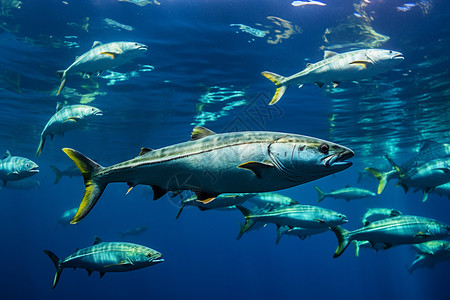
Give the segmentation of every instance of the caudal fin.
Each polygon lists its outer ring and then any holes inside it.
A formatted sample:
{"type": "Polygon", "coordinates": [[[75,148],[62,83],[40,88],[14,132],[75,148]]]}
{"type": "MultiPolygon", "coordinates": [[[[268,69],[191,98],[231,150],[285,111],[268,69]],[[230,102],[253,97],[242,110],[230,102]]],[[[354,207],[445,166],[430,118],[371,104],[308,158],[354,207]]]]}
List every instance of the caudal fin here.
{"type": "Polygon", "coordinates": [[[351,241],[349,238],[349,232],[346,230],[338,226],[334,227],[330,227],[330,228],[335,234],[338,240],[338,246],[335,252],[333,257],[336,258],[340,256],[345,250],[349,245],[351,241]]]}
{"type": "Polygon", "coordinates": [[[256,222],[248,217],[251,215],[251,211],[248,209],[244,207],[237,205],[236,207],[240,210],[245,217],[245,222],[243,226],[241,228],[239,233],[238,240],[242,235],[242,234],[249,230],[255,223],[256,222]]]}
{"type": "Polygon", "coordinates": [[[280,75],[270,72],[265,71],[261,73],[261,74],[273,82],[276,86],[276,91],[274,96],[269,104],[270,105],[272,105],[278,102],[284,94],[287,89],[290,86],[284,84],[286,78],[280,75]]]}
{"type": "Polygon", "coordinates": [[[382,193],[388,182],[388,177],[387,173],[384,173],[375,168],[372,168],[368,167],[364,169],[371,173],[378,179],[379,183],[377,193],[380,194],[382,193]]]}
{"type": "Polygon", "coordinates": [[[47,254],[52,261],[55,266],[56,270],[55,277],[54,275],[53,285],[52,289],[54,289],[59,280],[60,276],[62,272],[62,269],[60,265],[60,260],[55,254],[48,250],[44,250],[44,253],[47,254]]]}
{"type": "Polygon", "coordinates": [[[57,184],[60,180],[62,177],[61,171],[54,166],[52,165],[50,165],[50,167],[53,171],[54,172],[56,177],[55,180],[54,184],[57,184]]]}
{"type": "Polygon", "coordinates": [[[41,136],[40,142],[36,153],[36,157],[39,157],[41,155],[45,142],[45,138],[44,138],[41,136]]]}
{"type": "Polygon", "coordinates": [[[320,202],[324,199],[326,195],[318,186],[314,186],[314,187],[318,193],[318,198],[317,202],[320,202]]]}
{"type": "Polygon", "coordinates": [[[62,150],[72,159],[75,164],[81,172],[83,176],[85,184],[85,192],[81,203],[75,215],[70,223],[72,224],[76,224],[86,216],[94,206],[102,194],[108,183],[101,182],[101,179],[96,177],[96,175],[103,167],[84,155],[77,151],[69,148],[63,148],[62,150]]]}
{"type": "Polygon", "coordinates": [[[64,70],[60,70],[56,72],[56,73],[61,80],[61,83],[57,93],[57,96],[59,96],[63,89],[66,83],[67,77],[66,79],[65,72],[64,70]]]}

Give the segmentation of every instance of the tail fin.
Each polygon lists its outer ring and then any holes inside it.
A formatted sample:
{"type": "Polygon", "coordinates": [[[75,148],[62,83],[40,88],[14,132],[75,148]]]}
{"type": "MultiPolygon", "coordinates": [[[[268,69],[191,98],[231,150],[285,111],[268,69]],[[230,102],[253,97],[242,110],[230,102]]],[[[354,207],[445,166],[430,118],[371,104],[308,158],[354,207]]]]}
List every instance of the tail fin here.
{"type": "Polygon", "coordinates": [[[60,264],[60,260],[55,254],[48,250],[44,250],[44,253],[47,254],[52,261],[56,268],[56,273],[54,277],[52,290],[53,289],[54,289],[59,280],[61,274],[63,269],[61,268],[60,264]]]}
{"type": "Polygon", "coordinates": [[[384,173],[375,168],[372,168],[368,167],[364,169],[371,173],[378,179],[379,183],[378,189],[376,193],[381,194],[388,182],[388,178],[387,173],[384,173]]]}
{"type": "Polygon", "coordinates": [[[329,228],[335,233],[338,240],[338,246],[333,257],[336,258],[340,256],[345,250],[348,246],[351,241],[349,238],[349,231],[346,230],[338,226],[329,228]]]}
{"type": "Polygon", "coordinates": [[[256,222],[252,219],[249,219],[250,214],[251,216],[251,211],[248,209],[244,207],[237,205],[236,207],[240,210],[245,217],[245,223],[241,228],[238,238],[239,239],[242,234],[249,230],[255,223],[256,222]]]}
{"type": "Polygon", "coordinates": [[[287,89],[290,86],[284,84],[286,78],[280,75],[266,71],[261,73],[261,74],[270,80],[275,84],[277,89],[273,98],[269,104],[270,105],[272,105],[278,102],[284,94],[287,89]]]}
{"type": "Polygon", "coordinates": [[[315,190],[316,189],[318,193],[318,198],[317,202],[319,203],[320,202],[324,199],[326,195],[318,186],[314,186],[315,190]]]}
{"type": "Polygon", "coordinates": [[[76,224],[86,216],[94,206],[102,194],[108,183],[101,182],[100,178],[96,178],[96,174],[104,168],[92,160],[75,150],[68,148],[61,149],[72,159],[81,172],[84,178],[85,186],[85,192],[81,203],[75,215],[70,223],[72,224],[76,224]]]}
{"type": "Polygon", "coordinates": [[[45,142],[45,138],[44,138],[41,136],[39,145],[36,153],[36,157],[39,157],[41,155],[45,142]]]}
{"type": "Polygon", "coordinates": [[[61,171],[54,166],[52,165],[50,165],[50,167],[53,171],[54,172],[56,177],[55,180],[54,184],[57,184],[60,180],[62,177],[61,171]]]}
{"type": "Polygon", "coordinates": [[[67,78],[66,79],[65,71],[63,70],[58,70],[56,73],[61,80],[61,83],[57,93],[57,96],[59,96],[65,86],[67,78]]]}

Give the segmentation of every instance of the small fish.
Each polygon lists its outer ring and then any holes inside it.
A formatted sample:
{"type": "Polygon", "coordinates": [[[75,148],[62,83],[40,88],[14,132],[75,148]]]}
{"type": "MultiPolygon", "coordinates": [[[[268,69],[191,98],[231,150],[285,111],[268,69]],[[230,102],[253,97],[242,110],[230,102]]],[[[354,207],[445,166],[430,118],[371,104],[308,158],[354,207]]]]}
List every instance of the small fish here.
{"type": "Polygon", "coordinates": [[[450,182],[445,184],[437,186],[431,191],[429,192],[432,193],[437,194],[440,196],[447,196],[450,200],[450,182]]]}
{"type": "Polygon", "coordinates": [[[329,197],[337,199],[344,199],[347,201],[369,197],[377,196],[376,195],[376,194],[368,190],[360,188],[352,187],[348,187],[327,193],[323,192],[318,186],[314,186],[314,187],[318,193],[318,198],[317,202],[321,202],[324,198],[329,197]]]}
{"type": "Polygon", "coordinates": [[[71,219],[72,220],[76,213],[78,208],[77,207],[64,211],[60,218],[58,220],[56,227],[58,227],[58,225],[62,225],[64,227],[70,224],[71,219]]]}
{"type": "Polygon", "coordinates": [[[259,193],[249,199],[248,198],[248,202],[253,204],[260,208],[276,208],[282,206],[286,206],[296,204],[298,204],[298,202],[289,197],[286,196],[278,193],[259,193]]]}
{"type": "Polygon", "coordinates": [[[245,222],[244,226],[241,230],[241,234],[250,229],[256,222],[268,223],[272,223],[278,226],[289,226],[290,228],[297,227],[312,229],[327,228],[333,226],[341,225],[348,222],[348,220],[346,216],[340,213],[328,209],[307,205],[294,204],[286,207],[282,207],[255,214],[247,208],[241,206],[237,206],[244,216],[245,218],[245,222]]]}
{"type": "Polygon", "coordinates": [[[120,239],[121,238],[123,238],[127,236],[134,236],[139,235],[147,231],[148,229],[148,227],[146,226],[139,226],[134,228],[123,232],[119,232],[120,239]]]}
{"type": "Polygon", "coordinates": [[[432,219],[416,216],[402,215],[396,217],[388,218],[373,222],[362,228],[352,231],[348,231],[338,226],[329,228],[335,233],[338,240],[338,247],[335,252],[334,257],[339,257],[353,240],[360,241],[369,241],[374,246],[378,243],[384,244],[384,250],[396,245],[409,244],[415,244],[450,237],[450,226],[444,223],[432,219]]]}
{"type": "Polygon", "coordinates": [[[276,86],[276,91],[272,100],[268,105],[273,105],[279,101],[289,86],[294,85],[302,86],[306,83],[314,83],[320,87],[328,82],[332,82],[335,88],[343,81],[352,81],[365,78],[369,78],[381,73],[388,71],[401,62],[404,58],[402,53],[390,50],[378,49],[361,49],[340,54],[330,51],[325,51],[323,60],[313,64],[308,64],[304,70],[291,76],[286,77],[270,72],[264,71],[261,74],[273,82],[276,86]]]}
{"type": "Polygon", "coordinates": [[[412,246],[417,253],[417,257],[411,265],[408,270],[411,275],[415,270],[419,268],[423,268],[427,267],[431,269],[438,263],[450,260],[450,242],[443,240],[435,240],[437,241],[432,241],[414,245],[412,246]]]}
{"type": "Polygon", "coordinates": [[[63,136],[65,132],[76,129],[85,127],[89,121],[90,121],[95,117],[104,115],[100,109],[91,106],[83,105],[74,105],[62,106],[59,102],[56,108],[56,112],[50,119],[47,123],[43,130],[41,134],[40,141],[36,154],[36,158],[41,154],[45,143],[46,137],[50,136],[52,140],[54,135],[59,134],[63,136]]]}
{"type": "Polygon", "coordinates": [[[30,160],[26,158],[17,156],[11,156],[10,152],[7,150],[2,160],[0,160],[0,180],[4,181],[0,189],[6,185],[8,181],[14,181],[21,180],[30,176],[34,175],[39,172],[37,164],[30,160]]]}
{"type": "Polygon", "coordinates": [[[100,279],[107,272],[123,272],[135,270],[147,267],[164,261],[162,254],[157,251],[147,247],[135,244],[122,242],[103,242],[96,236],[94,245],[77,251],[66,258],[61,260],[55,254],[48,250],[44,250],[56,267],[56,272],[53,283],[53,289],[56,287],[63,269],[68,268],[85,268],[90,276],[93,271],[100,271],[100,279]]]}
{"type": "Polygon", "coordinates": [[[138,184],[151,185],[154,192],[154,200],[161,198],[169,191],[191,190],[196,193],[197,199],[205,204],[212,201],[221,193],[249,193],[273,191],[295,186],[347,169],[353,163],[346,161],[355,154],[348,148],[316,138],[293,134],[262,131],[236,132],[217,134],[203,127],[195,127],[189,141],[154,150],[143,148],[136,158],[108,167],[103,167],[77,151],[67,148],[62,149],[74,162],[80,170],[85,180],[85,192],[78,211],[71,223],[77,223],[87,215],[94,206],[108,184],[114,182],[127,182],[129,187],[128,192],[138,184]]]}
{"type": "Polygon", "coordinates": [[[59,70],[57,73],[61,80],[61,84],[57,93],[58,97],[65,86],[68,75],[81,74],[85,77],[89,77],[93,75],[97,76],[101,74],[102,71],[108,70],[124,64],[147,51],[147,46],[136,42],[115,42],[103,44],[97,40],[89,51],[76,58],[76,60],[65,70],[59,70]]]}
{"type": "Polygon", "coordinates": [[[383,208],[370,208],[364,215],[362,219],[362,222],[363,226],[366,226],[373,222],[385,219],[402,215],[403,214],[399,211],[395,209],[383,208]]]}
{"type": "Polygon", "coordinates": [[[312,235],[319,234],[328,231],[328,228],[309,228],[295,227],[291,228],[288,226],[281,226],[277,227],[277,235],[276,244],[278,244],[280,240],[283,235],[287,235],[296,236],[303,240],[312,235]]]}
{"type": "Polygon", "coordinates": [[[294,1],[290,4],[293,6],[300,6],[311,5],[326,6],[326,3],[321,2],[312,0],[310,1],[294,1]]]}
{"type": "MultiPolygon", "coordinates": [[[[38,188],[40,188],[40,181],[36,179],[31,177],[29,177],[22,179],[8,182],[8,183],[5,188],[9,189],[20,190],[30,190],[38,188]]],[[[1,185],[0,188],[1,190],[1,185]]]]}
{"type": "Polygon", "coordinates": [[[50,165],[50,167],[55,174],[56,178],[55,179],[54,184],[56,184],[60,181],[63,176],[66,176],[70,178],[74,177],[78,177],[81,176],[81,175],[77,167],[75,166],[68,167],[68,168],[64,170],[60,170],[56,167],[52,165],[50,165]]]}

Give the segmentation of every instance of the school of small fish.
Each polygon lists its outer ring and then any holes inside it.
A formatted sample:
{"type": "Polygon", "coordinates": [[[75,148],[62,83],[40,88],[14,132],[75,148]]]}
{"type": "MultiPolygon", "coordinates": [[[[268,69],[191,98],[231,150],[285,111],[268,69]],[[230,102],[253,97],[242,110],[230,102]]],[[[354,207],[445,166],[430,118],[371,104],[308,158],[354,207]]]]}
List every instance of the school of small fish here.
{"type": "MultiPolygon", "coordinates": [[[[245,221],[238,234],[237,240],[250,231],[272,224],[277,226],[276,244],[285,235],[297,236],[301,239],[331,230],[337,236],[338,246],[333,257],[339,257],[352,242],[358,257],[361,248],[379,250],[401,245],[412,245],[418,255],[408,270],[412,274],[417,268],[433,267],[436,263],[450,259],[450,243],[442,239],[450,237],[450,226],[437,220],[420,216],[406,215],[393,208],[372,208],[362,218],[362,227],[351,231],[340,227],[349,221],[343,213],[317,206],[301,204],[290,198],[275,192],[319,179],[342,171],[353,165],[349,160],[355,153],[347,147],[318,138],[285,132],[257,131],[217,133],[199,125],[193,129],[189,140],[157,149],[143,148],[135,158],[105,167],[76,150],[68,148],[61,149],[77,166],[61,170],[51,164],[56,184],[64,177],[83,176],[85,191],[79,207],[66,210],[58,220],[57,227],[77,223],[84,219],[94,207],[109,183],[122,182],[128,185],[127,195],[137,185],[151,185],[154,201],[169,193],[182,199],[178,219],[185,206],[194,206],[202,210],[236,210],[241,212],[245,221]]],[[[361,49],[343,53],[325,51],[324,60],[306,66],[305,70],[288,77],[265,71],[261,73],[275,84],[276,91],[269,105],[274,105],[280,100],[289,86],[313,83],[320,87],[328,83],[336,87],[343,82],[369,78],[390,70],[404,60],[403,54],[397,51],[380,49],[361,49]]],[[[367,166],[367,171],[379,180],[378,195],[393,178],[406,192],[410,189],[423,191],[423,202],[431,192],[450,197],[450,145],[426,141],[417,155],[401,165],[397,165],[390,157],[386,157],[391,166],[389,171],[367,166]]],[[[124,272],[151,266],[164,261],[160,252],[144,246],[123,242],[103,242],[97,237],[93,246],[81,249],[61,260],[50,250],[44,250],[55,266],[56,272],[53,282],[54,289],[64,268],[85,268],[89,275],[94,271],[99,272],[101,277],[108,272],[124,272]]],[[[69,76],[78,75],[88,78],[124,64],[147,51],[148,46],[135,42],[113,42],[105,44],[95,41],[91,49],[77,58],[69,67],[57,73],[61,80],[56,96],[61,95],[69,76]]],[[[104,114],[99,108],[86,105],[63,105],[58,102],[56,110],[42,130],[36,156],[40,156],[49,137],[85,127],[87,123],[104,114]]],[[[0,162],[0,189],[39,173],[38,164],[26,158],[12,155],[7,150],[0,162]]],[[[326,198],[343,199],[347,201],[376,196],[374,192],[360,188],[347,186],[335,191],[326,192],[314,185],[318,195],[318,203],[326,198]]],[[[141,234],[149,229],[146,225],[118,232],[120,238],[141,234]]],[[[258,37],[266,33],[241,24],[230,24],[258,37]]],[[[293,1],[292,6],[327,5],[318,1],[293,1]]],[[[132,28],[105,18],[108,24],[130,30],[132,28]]],[[[400,11],[410,10],[414,5],[406,3],[400,11]]]]}

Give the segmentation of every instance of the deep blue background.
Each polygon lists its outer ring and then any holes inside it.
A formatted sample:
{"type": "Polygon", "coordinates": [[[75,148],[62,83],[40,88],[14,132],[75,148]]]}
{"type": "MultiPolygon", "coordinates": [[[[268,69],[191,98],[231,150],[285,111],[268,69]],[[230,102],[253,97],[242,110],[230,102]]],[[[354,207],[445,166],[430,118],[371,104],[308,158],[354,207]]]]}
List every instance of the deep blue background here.
{"type": "MultiPolygon", "coordinates": [[[[1,299],[78,299],[82,298],[223,299],[362,299],[398,298],[419,299],[448,298],[448,261],[431,269],[420,269],[410,276],[406,268],[415,258],[408,245],[378,252],[362,250],[359,258],[355,258],[352,245],[337,259],[331,258],[338,243],[331,231],[305,240],[285,237],[275,246],[275,225],[245,235],[239,242],[236,238],[243,217],[239,212],[201,211],[188,207],[177,221],[178,201],[165,198],[153,203],[151,189],[139,186],[126,196],[126,184],[110,184],[90,215],[77,225],[56,228],[57,219],[66,210],[78,205],[83,193],[82,178],[64,178],[55,186],[50,164],[63,169],[72,164],[60,149],[65,146],[78,149],[103,165],[108,165],[136,156],[141,147],[157,148],[187,140],[202,111],[217,119],[201,123],[217,132],[236,130],[264,130],[290,132],[314,136],[338,142],[355,150],[354,166],[344,172],[281,192],[304,204],[315,204],[317,196],[314,183],[326,191],[356,184],[358,172],[368,165],[382,167],[385,163],[381,156],[388,153],[398,162],[405,161],[418,150],[424,139],[449,142],[450,113],[449,96],[449,4],[434,0],[428,12],[416,7],[405,13],[395,10],[403,1],[371,1],[366,11],[373,17],[370,26],[391,39],[379,47],[401,51],[407,59],[393,71],[359,83],[343,83],[337,91],[306,84],[302,89],[291,87],[277,106],[267,107],[275,87],[259,73],[266,70],[289,76],[303,69],[306,63],[321,60],[323,53],[320,46],[351,42],[351,30],[344,31],[341,37],[329,44],[323,42],[324,29],[346,24],[358,24],[353,4],[360,1],[328,1],[328,6],[292,7],[289,1],[161,1],[161,5],[140,6],[115,0],[81,1],[29,1],[1,16],[0,75],[0,151],[10,150],[12,154],[31,158],[40,165],[40,189],[21,191],[6,189],[0,191],[0,233],[3,278],[0,282],[1,299]],[[64,270],[57,288],[51,289],[55,267],[42,251],[48,248],[62,258],[81,248],[91,245],[96,234],[106,241],[119,241],[118,232],[142,225],[150,227],[146,233],[126,240],[154,248],[165,255],[165,263],[135,272],[106,274],[103,280],[82,270],[64,270]],[[135,76],[109,86],[107,78],[87,79],[70,77],[62,97],[54,96],[60,83],[54,72],[70,65],[75,57],[87,51],[95,40],[106,42],[123,40],[142,42],[150,47],[146,54],[114,71],[135,76]],[[70,105],[85,100],[82,95],[99,92],[90,104],[101,108],[106,114],[86,129],[72,132],[47,142],[42,155],[34,160],[40,132],[55,110],[56,101],[67,101],[70,105]],[[267,16],[276,16],[300,27],[303,31],[275,45],[241,31],[229,24],[243,24],[273,33],[277,29],[267,16]],[[119,30],[106,26],[105,17],[133,27],[134,31],[119,30]],[[89,25],[87,32],[79,26],[87,16],[89,25]],[[216,95],[215,101],[206,101],[208,93],[216,95]],[[154,71],[144,72],[145,65],[154,66],[154,71]],[[80,47],[67,47],[74,40],[80,47]]],[[[367,208],[378,207],[396,208],[404,213],[430,217],[449,223],[449,199],[432,194],[426,203],[421,203],[421,193],[407,193],[390,183],[382,194],[374,198],[349,202],[327,199],[319,205],[347,214],[350,221],[344,228],[357,229],[367,208]]],[[[357,185],[373,190],[378,186],[374,179],[369,178],[357,185]]]]}

